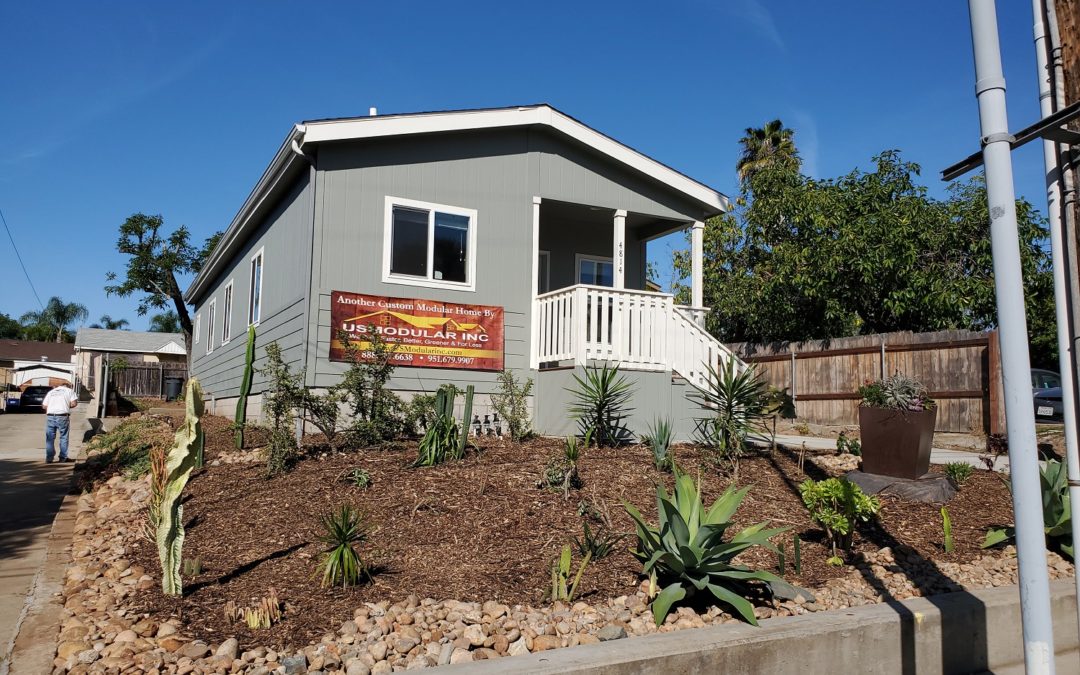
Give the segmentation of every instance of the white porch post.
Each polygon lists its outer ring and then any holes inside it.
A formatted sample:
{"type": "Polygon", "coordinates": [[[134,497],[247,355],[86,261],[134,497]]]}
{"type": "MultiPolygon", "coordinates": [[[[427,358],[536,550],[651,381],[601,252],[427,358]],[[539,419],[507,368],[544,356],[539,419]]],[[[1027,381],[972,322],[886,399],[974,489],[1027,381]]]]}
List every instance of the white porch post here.
{"type": "MultiPolygon", "coordinates": [[[[691,285],[691,305],[695,310],[703,307],[703,246],[704,222],[697,221],[693,223],[691,232],[692,258],[691,285]]],[[[694,315],[699,325],[704,323],[703,313],[695,311],[694,315]]]]}
{"type": "Polygon", "coordinates": [[[621,209],[615,211],[614,218],[613,263],[613,289],[625,289],[625,265],[626,233],[625,224],[627,212],[621,209]]]}
{"type": "Polygon", "coordinates": [[[539,289],[538,283],[539,267],[539,241],[541,196],[534,196],[532,202],[532,213],[531,290],[531,324],[530,367],[535,370],[539,368],[540,333],[537,298],[539,289]]]}

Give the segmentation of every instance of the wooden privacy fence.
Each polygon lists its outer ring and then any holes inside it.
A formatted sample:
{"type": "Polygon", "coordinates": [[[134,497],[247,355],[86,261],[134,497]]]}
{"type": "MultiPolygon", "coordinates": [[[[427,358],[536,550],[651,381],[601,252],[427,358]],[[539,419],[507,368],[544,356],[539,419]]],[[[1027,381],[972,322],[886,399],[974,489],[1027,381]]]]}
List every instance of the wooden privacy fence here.
{"type": "Polygon", "coordinates": [[[126,397],[137,397],[164,398],[166,391],[165,379],[173,377],[187,379],[186,367],[181,364],[158,364],[141,364],[129,365],[122,369],[113,372],[113,380],[119,393],[126,397]]]}
{"type": "Polygon", "coordinates": [[[899,372],[916,378],[924,384],[938,404],[937,430],[952,432],[1001,433],[1005,430],[996,332],[953,331],[927,333],[901,332],[795,343],[767,344],[737,343],[728,346],[744,360],[756,365],[770,386],[788,389],[795,399],[798,418],[803,421],[826,425],[852,425],[858,423],[859,387],[866,382],[899,372]]]}

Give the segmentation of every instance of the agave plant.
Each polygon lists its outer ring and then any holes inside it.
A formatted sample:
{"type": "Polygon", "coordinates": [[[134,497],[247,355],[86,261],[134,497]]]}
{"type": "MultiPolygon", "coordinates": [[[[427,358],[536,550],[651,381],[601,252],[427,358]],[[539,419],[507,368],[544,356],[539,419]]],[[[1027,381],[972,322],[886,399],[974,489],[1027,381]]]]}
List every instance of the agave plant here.
{"type": "Polygon", "coordinates": [[[670,420],[663,418],[657,418],[655,422],[650,426],[646,434],[641,437],[641,442],[651,450],[654,464],[658,470],[671,471],[674,465],[674,458],[672,452],[673,428],[670,420]]]}
{"type": "Polygon", "coordinates": [[[619,365],[609,366],[606,362],[602,368],[590,367],[585,369],[585,378],[574,375],[577,387],[569,390],[575,398],[568,408],[570,413],[578,422],[582,435],[591,434],[592,439],[600,446],[615,446],[627,442],[630,434],[623,421],[631,409],[627,406],[633,394],[632,384],[619,374],[619,365]]]}
{"type": "MultiPolygon", "coordinates": [[[[1048,460],[1040,471],[1045,536],[1056,544],[1070,559],[1074,559],[1074,543],[1072,539],[1071,518],[1071,501],[1068,487],[1066,467],[1056,460],[1048,460]]],[[[981,548],[986,548],[1012,540],[1015,536],[1015,528],[1011,526],[1006,528],[993,528],[988,531],[981,548]]],[[[1005,482],[1010,490],[1012,484],[1005,482]]]]}
{"type": "Polygon", "coordinates": [[[648,524],[636,508],[624,501],[624,507],[635,522],[638,545],[634,554],[643,564],[645,574],[650,575],[650,588],[663,587],[651,602],[654,620],[660,626],[674,604],[698,592],[708,591],[718,601],[730,607],[747,622],[757,625],[752,605],[743,595],[752,582],[761,582],[772,588],[787,584],[773,573],[733,563],[733,559],[748,548],[762,546],[774,552],[779,551],[768,539],[789,528],[766,529],[765,522],[745,528],[726,542],[723,537],[731,524],[731,518],[750,488],[736,490],[732,485],[707,509],[703,503],[700,488],[690,477],[676,470],[674,493],[670,498],[663,486],[657,486],[658,527],[648,524]]]}

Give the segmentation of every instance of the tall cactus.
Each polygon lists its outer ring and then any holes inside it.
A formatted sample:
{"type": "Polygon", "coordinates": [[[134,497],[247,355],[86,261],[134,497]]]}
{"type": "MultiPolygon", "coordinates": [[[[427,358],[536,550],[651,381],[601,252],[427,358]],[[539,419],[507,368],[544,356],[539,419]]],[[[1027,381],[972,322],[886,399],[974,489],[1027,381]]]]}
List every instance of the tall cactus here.
{"type": "Polygon", "coordinates": [[[239,397],[237,403],[234,422],[235,430],[235,447],[242,450],[244,442],[244,427],[246,420],[247,401],[251,388],[253,373],[255,330],[255,326],[251,325],[248,330],[244,372],[243,373],[239,397]]]}
{"type": "Polygon", "coordinates": [[[173,447],[166,454],[166,476],[160,509],[160,521],[156,534],[159,557],[162,569],[162,588],[165,595],[178,596],[182,595],[182,581],[180,573],[184,535],[180,497],[202,452],[204,438],[201,423],[204,408],[201,389],[197,378],[188,379],[185,396],[186,408],[185,420],[176,433],[173,447]]]}
{"type": "Polygon", "coordinates": [[[464,456],[468,442],[469,425],[472,413],[474,393],[475,389],[474,385],[467,385],[465,396],[465,404],[463,422],[460,429],[461,433],[457,451],[457,455],[459,458],[464,456]]]}

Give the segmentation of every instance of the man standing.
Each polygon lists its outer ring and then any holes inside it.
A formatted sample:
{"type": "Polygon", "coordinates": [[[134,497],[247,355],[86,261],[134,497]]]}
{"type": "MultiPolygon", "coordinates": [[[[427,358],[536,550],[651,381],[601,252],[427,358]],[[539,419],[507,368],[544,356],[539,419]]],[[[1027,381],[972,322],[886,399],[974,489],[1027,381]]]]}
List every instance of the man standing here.
{"type": "Polygon", "coordinates": [[[54,460],[54,441],[58,431],[60,437],[59,462],[64,463],[74,461],[68,457],[68,438],[70,423],[70,411],[77,406],[78,401],[75,393],[65,382],[47,392],[42,404],[46,414],[46,462],[51,464],[54,460]]]}

